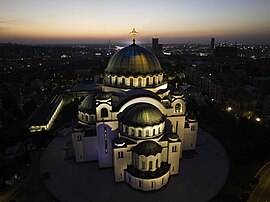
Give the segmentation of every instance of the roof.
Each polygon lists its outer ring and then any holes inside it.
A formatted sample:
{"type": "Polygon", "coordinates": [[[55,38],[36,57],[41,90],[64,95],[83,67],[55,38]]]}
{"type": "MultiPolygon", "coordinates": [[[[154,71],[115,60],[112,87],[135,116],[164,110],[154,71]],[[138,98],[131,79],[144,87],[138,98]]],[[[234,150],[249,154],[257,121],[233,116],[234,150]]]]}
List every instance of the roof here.
{"type": "Polygon", "coordinates": [[[89,95],[84,99],[80,105],[79,104],[78,110],[85,113],[89,113],[91,114],[96,112],[95,103],[96,105],[95,101],[95,97],[92,93],[91,95],[89,95]]]}
{"type": "Polygon", "coordinates": [[[143,155],[147,157],[148,156],[152,155],[154,156],[162,151],[163,147],[161,146],[157,143],[153,141],[144,141],[140,143],[133,148],[133,152],[134,152],[139,155],[143,155]]]}
{"type": "Polygon", "coordinates": [[[110,60],[105,71],[106,73],[118,75],[137,75],[144,74],[142,75],[150,74],[154,74],[158,73],[163,72],[163,71],[158,60],[154,54],[148,50],[142,47],[135,44],[126,47],[115,53],[110,60]]]}
{"type": "Polygon", "coordinates": [[[52,92],[48,97],[40,106],[40,107],[35,110],[31,116],[27,119],[26,124],[27,125],[34,126],[47,125],[53,114],[60,103],[63,99],[63,94],[65,90],[64,88],[57,88],[52,91],[52,92]]]}
{"type": "Polygon", "coordinates": [[[82,83],[78,83],[73,86],[70,90],[72,92],[78,92],[85,91],[89,92],[90,91],[94,91],[95,87],[95,83],[93,82],[89,83],[83,82],[82,83]]]}
{"type": "Polygon", "coordinates": [[[106,100],[110,98],[111,98],[111,93],[107,92],[101,92],[97,94],[96,99],[101,100],[106,100]]]}
{"type": "Polygon", "coordinates": [[[123,111],[123,115],[122,113],[119,119],[122,123],[129,126],[133,126],[135,127],[140,126],[144,127],[145,126],[152,126],[160,124],[160,123],[165,121],[166,117],[162,114],[158,108],[153,105],[146,103],[137,103],[139,104],[134,104],[129,107],[123,111]]]}

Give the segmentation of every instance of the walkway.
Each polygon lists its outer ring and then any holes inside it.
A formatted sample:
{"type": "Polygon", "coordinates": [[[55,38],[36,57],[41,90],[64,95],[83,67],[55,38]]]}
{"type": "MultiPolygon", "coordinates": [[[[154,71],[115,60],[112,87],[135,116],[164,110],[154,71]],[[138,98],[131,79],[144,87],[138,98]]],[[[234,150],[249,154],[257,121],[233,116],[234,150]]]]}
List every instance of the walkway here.
{"type": "Polygon", "coordinates": [[[270,202],[270,162],[268,163],[262,167],[256,175],[255,177],[259,178],[259,182],[257,186],[255,187],[250,196],[249,202],[270,202]]]}

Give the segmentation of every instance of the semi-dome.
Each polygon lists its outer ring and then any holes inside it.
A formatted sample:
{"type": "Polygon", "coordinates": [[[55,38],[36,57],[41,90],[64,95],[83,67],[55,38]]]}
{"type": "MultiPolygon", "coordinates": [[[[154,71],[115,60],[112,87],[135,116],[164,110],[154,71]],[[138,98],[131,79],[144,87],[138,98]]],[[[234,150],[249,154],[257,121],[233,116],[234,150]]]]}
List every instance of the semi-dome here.
{"type": "Polygon", "coordinates": [[[92,114],[95,113],[96,109],[95,108],[95,98],[93,94],[89,95],[82,101],[83,102],[79,105],[78,109],[80,112],[92,114]]]}
{"type": "Polygon", "coordinates": [[[160,123],[165,121],[166,117],[162,114],[158,108],[150,104],[146,103],[138,103],[140,104],[135,104],[124,110],[123,114],[120,118],[120,121],[124,124],[128,126],[132,126],[136,127],[141,126],[141,127],[148,126],[152,126],[160,124],[160,123]]]}
{"type": "Polygon", "coordinates": [[[122,49],[113,55],[109,62],[105,71],[105,72],[109,74],[122,75],[128,76],[131,75],[140,75],[153,74],[157,74],[163,71],[158,60],[155,55],[148,50],[138,45],[134,44],[131,45],[126,47],[122,49]]]}
{"type": "Polygon", "coordinates": [[[161,146],[157,143],[153,141],[144,141],[138,144],[138,145],[134,147],[133,152],[137,154],[138,155],[142,155],[146,156],[146,157],[151,155],[156,156],[157,154],[162,152],[163,147],[161,146]]]}

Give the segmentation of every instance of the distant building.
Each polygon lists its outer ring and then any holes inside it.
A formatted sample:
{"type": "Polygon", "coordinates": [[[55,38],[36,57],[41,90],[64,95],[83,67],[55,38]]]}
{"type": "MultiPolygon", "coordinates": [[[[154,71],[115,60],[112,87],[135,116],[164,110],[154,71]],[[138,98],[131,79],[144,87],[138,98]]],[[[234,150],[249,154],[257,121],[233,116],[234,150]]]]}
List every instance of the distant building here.
{"type": "MultiPolygon", "coordinates": [[[[135,38],[133,44],[120,50],[110,60],[105,71],[104,83],[101,87],[101,92],[87,96],[82,102],[78,108],[78,120],[73,123],[72,141],[77,162],[94,161],[98,160],[99,168],[110,167],[114,167],[114,174],[115,182],[125,182],[134,188],[145,191],[156,190],[161,188],[167,184],[170,176],[179,173],[179,162],[183,151],[196,149],[196,145],[198,128],[198,121],[192,116],[187,114],[184,96],[180,91],[170,91],[166,80],[164,80],[163,71],[158,60],[151,52],[144,48],[135,44],[135,38]]],[[[158,39],[154,39],[155,45],[158,39]]]]}
{"type": "Polygon", "coordinates": [[[159,44],[159,39],[157,38],[152,38],[152,52],[157,56],[162,56],[163,53],[162,50],[163,45],[161,44],[159,44]]]}
{"type": "Polygon", "coordinates": [[[261,76],[259,77],[254,77],[253,82],[253,86],[257,87],[255,88],[264,89],[270,89],[270,76],[261,76]]]}
{"type": "Polygon", "coordinates": [[[0,114],[1,112],[0,117],[0,128],[4,127],[3,126],[2,117],[3,112],[2,114],[4,108],[3,107],[2,98],[0,95],[0,114]]]}
{"type": "Polygon", "coordinates": [[[211,38],[211,49],[214,49],[215,47],[215,38],[211,38]]]}
{"type": "Polygon", "coordinates": [[[44,89],[44,82],[40,79],[36,79],[32,81],[31,82],[31,88],[36,90],[37,89],[45,90],[44,89]]]}
{"type": "Polygon", "coordinates": [[[211,38],[211,42],[210,51],[212,55],[214,54],[215,44],[215,38],[211,38]]]}
{"type": "Polygon", "coordinates": [[[215,50],[214,55],[217,57],[233,58],[237,57],[238,55],[237,47],[233,46],[228,46],[222,47],[224,46],[219,46],[214,48],[216,49],[215,50]]]}
{"type": "Polygon", "coordinates": [[[30,132],[42,131],[43,130],[48,130],[52,127],[53,123],[60,111],[64,103],[63,97],[64,93],[64,89],[62,88],[57,88],[53,90],[53,91],[48,97],[33,113],[27,120],[25,124],[29,128],[30,132]]]}

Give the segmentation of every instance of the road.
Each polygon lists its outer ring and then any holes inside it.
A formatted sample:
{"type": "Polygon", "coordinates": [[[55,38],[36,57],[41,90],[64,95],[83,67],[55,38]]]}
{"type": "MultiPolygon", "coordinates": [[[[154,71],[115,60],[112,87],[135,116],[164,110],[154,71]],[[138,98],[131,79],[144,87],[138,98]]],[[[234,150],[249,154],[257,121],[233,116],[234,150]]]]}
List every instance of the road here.
{"type": "Polygon", "coordinates": [[[55,202],[54,198],[49,194],[43,185],[39,176],[40,176],[39,167],[39,156],[42,152],[38,151],[36,152],[32,152],[31,154],[31,158],[32,162],[30,167],[27,173],[27,175],[20,180],[16,181],[9,190],[2,194],[1,193],[0,200],[1,202],[5,202],[13,200],[17,202],[30,202],[28,201],[37,202],[55,202]]]}
{"type": "Polygon", "coordinates": [[[250,196],[249,202],[270,202],[270,162],[268,163],[262,167],[256,175],[256,177],[258,177],[260,179],[258,185],[255,187],[250,196]]]}

